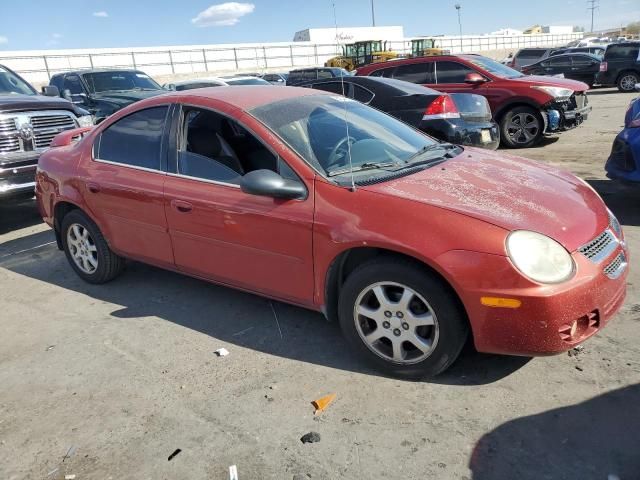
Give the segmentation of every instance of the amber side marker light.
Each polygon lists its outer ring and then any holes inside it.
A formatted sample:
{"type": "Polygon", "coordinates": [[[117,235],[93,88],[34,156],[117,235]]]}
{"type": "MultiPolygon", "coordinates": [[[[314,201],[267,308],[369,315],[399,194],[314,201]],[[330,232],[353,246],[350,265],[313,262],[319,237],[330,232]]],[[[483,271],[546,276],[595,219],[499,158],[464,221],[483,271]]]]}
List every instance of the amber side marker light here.
{"type": "Polygon", "coordinates": [[[506,308],[519,308],[522,303],[520,300],[507,298],[493,297],[481,297],[481,304],[487,306],[491,307],[506,308]]]}

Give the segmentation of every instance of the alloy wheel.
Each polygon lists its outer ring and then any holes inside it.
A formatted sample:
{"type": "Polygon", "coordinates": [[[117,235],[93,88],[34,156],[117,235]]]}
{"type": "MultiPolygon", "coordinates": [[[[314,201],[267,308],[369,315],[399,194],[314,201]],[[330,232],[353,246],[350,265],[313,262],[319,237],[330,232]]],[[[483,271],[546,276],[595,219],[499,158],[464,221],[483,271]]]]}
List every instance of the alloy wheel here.
{"type": "Polygon", "coordinates": [[[364,343],[372,352],[388,361],[401,364],[414,364],[425,360],[433,351],[437,344],[439,336],[438,322],[434,311],[423,297],[414,290],[402,284],[391,282],[378,282],[363,289],[356,299],[353,313],[357,331],[364,343]]]}
{"type": "Polygon", "coordinates": [[[635,87],[636,81],[636,77],[633,75],[624,75],[620,80],[620,84],[621,88],[625,91],[633,91],[635,87]]]}
{"type": "Polygon", "coordinates": [[[538,135],[540,128],[539,122],[535,115],[528,113],[519,113],[512,116],[507,126],[507,134],[514,143],[521,144],[525,144],[529,142],[538,135]]]}
{"type": "Polygon", "coordinates": [[[74,223],[67,229],[67,244],[73,260],[78,268],[86,274],[93,274],[98,267],[97,248],[88,230],[80,224],[74,223]]]}

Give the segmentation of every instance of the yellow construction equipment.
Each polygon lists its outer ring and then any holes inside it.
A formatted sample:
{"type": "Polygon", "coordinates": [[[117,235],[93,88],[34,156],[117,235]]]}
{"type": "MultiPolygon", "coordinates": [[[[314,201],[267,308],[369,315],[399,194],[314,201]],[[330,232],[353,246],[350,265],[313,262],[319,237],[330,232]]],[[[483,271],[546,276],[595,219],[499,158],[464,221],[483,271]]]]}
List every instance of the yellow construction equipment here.
{"type": "Polygon", "coordinates": [[[411,51],[411,57],[433,56],[438,55],[442,55],[450,53],[451,51],[435,47],[435,40],[432,38],[418,38],[411,41],[412,46],[411,51]]]}
{"type": "Polygon", "coordinates": [[[325,64],[326,67],[334,67],[343,68],[350,71],[366,64],[384,62],[398,57],[397,53],[387,49],[387,41],[374,40],[376,41],[361,41],[349,44],[343,46],[343,55],[334,57],[328,60],[325,64]]]}

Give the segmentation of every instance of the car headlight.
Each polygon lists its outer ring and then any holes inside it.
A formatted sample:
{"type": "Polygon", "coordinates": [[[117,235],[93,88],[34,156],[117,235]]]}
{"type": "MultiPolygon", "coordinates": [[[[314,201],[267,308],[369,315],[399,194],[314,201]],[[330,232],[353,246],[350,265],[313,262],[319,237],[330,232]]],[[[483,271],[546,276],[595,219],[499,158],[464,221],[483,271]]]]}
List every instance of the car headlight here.
{"type": "Polygon", "coordinates": [[[568,88],[557,87],[549,86],[532,86],[531,88],[544,92],[553,97],[558,101],[568,100],[571,96],[573,94],[573,90],[568,88]]]}
{"type": "Polygon", "coordinates": [[[539,233],[523,230],[514,231],[507,237],[506,246],[508,255],[515,267],[528,278],[537,282],[550,284],[563,282],[571,278],[575,271],[573,259],[564,247],[554,240],[539,233]]]}
{"type": "Polygon", "coordinates": [[[94,125],[94,119],[92,115],[85,115],[77,118],[78,123],[79,127],[89,127],[94,125]]]}

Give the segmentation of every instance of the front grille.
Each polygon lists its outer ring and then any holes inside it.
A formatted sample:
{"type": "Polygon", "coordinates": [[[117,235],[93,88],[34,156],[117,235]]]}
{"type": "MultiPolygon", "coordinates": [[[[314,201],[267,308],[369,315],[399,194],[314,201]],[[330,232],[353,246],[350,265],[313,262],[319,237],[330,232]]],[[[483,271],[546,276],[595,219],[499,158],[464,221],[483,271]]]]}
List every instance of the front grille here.
{"type": "Polygon", "coordinates": [[[627,266],[627,261],[624,252],[620,252],[616,257],[610,264],[605,267],[603,271],[605,275],[611,279],[615,279],[619,277],[623,273],[627,266]]]}
{"type": "Polygon", "coordinates": [[[7,153],[41,151],[49,147],[54,137],[60,132],[78,127],[74,116],[71,112],[51,110],[53,111],[29,112],[0,115],[0,153],[7,153]]]}
{"type": "Polygon", "coordinates": [[[608,229],[588,243],[579,248],[578,251],[594,263],[599,263],[609,256],[617,247],[619,243],[611,231],[608,229]]]}
{"type": "Polygon", "coordinates": [[[624,140],[616,139],[613,144],[609,160],[611,162],[619,169],[623,171],[630,172],[636,169],[635,163],[632,151],[628,144],[624,140]]]}

